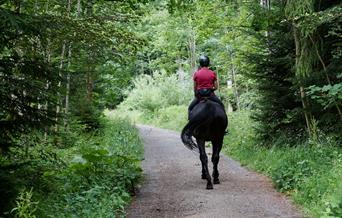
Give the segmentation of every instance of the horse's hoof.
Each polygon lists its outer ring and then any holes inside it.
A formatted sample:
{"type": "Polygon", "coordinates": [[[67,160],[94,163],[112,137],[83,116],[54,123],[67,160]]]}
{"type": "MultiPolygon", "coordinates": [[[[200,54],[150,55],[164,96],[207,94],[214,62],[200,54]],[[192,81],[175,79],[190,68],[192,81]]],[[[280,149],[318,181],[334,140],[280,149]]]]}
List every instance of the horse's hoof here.
{"type": "Polygon", "coordinates": [[[213,183],[216,184],[220,184],[220,180],[218,179],[216,180],[214,180],[213,183]]]}
{"type": "Polygon", "coordinates": [[[210,190],[213,189],[213,185],[211,184],[207,184],[207,185],[206,189],[210,190]]]}
{"type": "Polygon", "coordinates": [[[202,173],[201,179],[206,180],[207,179],[206,175],[203,175],[202,173]]]}

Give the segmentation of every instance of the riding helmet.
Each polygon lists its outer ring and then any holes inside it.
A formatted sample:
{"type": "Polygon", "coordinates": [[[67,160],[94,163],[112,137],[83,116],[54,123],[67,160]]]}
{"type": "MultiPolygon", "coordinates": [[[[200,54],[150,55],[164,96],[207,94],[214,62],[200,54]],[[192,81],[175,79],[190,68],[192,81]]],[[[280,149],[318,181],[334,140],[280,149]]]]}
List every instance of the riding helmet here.
{"type": "Polygon", "coordinates": [[[209,57],[205,55],[201,55],[199,58],[199,63],[201,67],[208,67],[210,63],[209,57]]]}

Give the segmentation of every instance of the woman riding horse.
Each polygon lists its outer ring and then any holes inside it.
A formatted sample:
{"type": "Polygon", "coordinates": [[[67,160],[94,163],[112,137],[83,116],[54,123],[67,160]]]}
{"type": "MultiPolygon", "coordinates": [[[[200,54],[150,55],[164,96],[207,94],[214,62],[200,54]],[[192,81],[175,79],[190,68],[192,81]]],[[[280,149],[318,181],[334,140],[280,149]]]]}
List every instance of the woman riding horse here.
{"type": "Polygon", "coordinates": [[[208,168],[208,158],[205,151],[205,141],[211,141],[213,150],[212,154],[213,170],[213,180],[214,184],[219,184],[219,174],[218,170],[219,154],[221,150],[226,129],[228,125],[228,120],[222,103],[214,94],[214,90],[217,89],[217,82],[215,73],[208,69],[209,62],[209,58],[205,56],[200,56],[200,64],[202,68],[194,74],[194,86],[196,97],[189,107],[189,121],[182,131],[181,138],[185,146],[192,150],[198,149],[202,166],[202,179],[207,179],[207,189],[213,189],[213,185],[211,179],[208,168]],[[193,135],[196,139],[197,144],[193,142],[192,137],[193,135]],[[209,93],[205,93],[204,89],[210,89],[209,93]]]}
{"type": "Polygon", "coordinates": [[[193,76],[194,86],[194,91],[195,97],[193,101],[191,103],[188,108],[188,119],[190,116],[190,114],[195,105],[199,103],[200,100],[204,97],[206,97],[213,101],[218,103],[219,104],[224,108],[223,104],[220,100],[215,94],[214,91],[218,88],[217,77],[215,72],[211,71],[208,67],[210,63],[209,57],[205,55],[201,55],[199,59],[200,69],[196,72],[195,72],[193,76]]]}

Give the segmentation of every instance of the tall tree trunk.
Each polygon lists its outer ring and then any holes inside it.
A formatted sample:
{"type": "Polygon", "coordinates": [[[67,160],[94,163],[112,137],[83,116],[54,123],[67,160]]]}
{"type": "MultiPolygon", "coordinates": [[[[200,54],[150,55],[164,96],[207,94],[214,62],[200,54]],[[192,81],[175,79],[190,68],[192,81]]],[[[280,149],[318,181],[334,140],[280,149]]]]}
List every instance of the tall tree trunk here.
{"type": "Polygon", "coordinates": [[[77,0],[77,19],[80,15],[81,7],[81,0],[77,0]]]}
{"type": "MultiPolygon", "coordinates": [[[[93,66],[90,65],[89,69],[88,67],[87,78],[87,82],[86,80],[87,86],[87,93],[86,100],[90,103],[88,104],[92,104],[93,96],[94,79],[93,78],[93,66]]],[[[88,0],[86,6],[87,16],[91,17],[93,14],[93,4],[94,4],[93,0],[88,0]]],[[[91,64],[94,62],[90,59],[92,59],[92,53],[90,53],[89,56],[89,63],[91,64]]]]}
{"type": "MultiPolygon", "coordinates": [[[[269,0],[260,0],[260,5],[268,10],[272,9],[271,8],[271,1],[269,0]]],[[[268,30],[265,31],[265,36],[268,37],[269,35],[270,34],[268,30]]],[[[268,19],[267,22],[268,24],[268,19]]]]}
{"type": "Polygon", "coordinates": [[[70,42],[68,50],[68,58],[67,71],[68,69],[67,75],[66,88],[65,105],[65,113],[64,126],[66,126],[68,125],[68,121],[67,121],[69,117],[69,107],[70,89],[70,82],[71,78],[70,71],[71,60],[72,48],[71,49],[72,44],[70,42]]]}
{"type": "Polygon", "coordinates": [[[92,102],[93,94],[93,81],[94,83],[93,78],[92,72],[90,69],[87,74],[87,100],[89,103],[92,102]]]}
{"type": "Polygon", "coordinates": [[[240,110],[240,103],[239,94],[237,88],[236,73],[236,69],[234,65],[233,64],[231,72],[232,76],[231,74],[232,78],[232,86],[234,95],[237,105],[237,110],[240,110]]]}
{"type": "Polygon", "coordinates": [[[260,0],[260,5],[268,9],[269,11],[271,7],[271,0],[260,0]]]}
{"type": "Polygon", "coordinates": [[[191,71],[194,72],[196,71],[196,45],[195,32],[191,26],[190,34],[188,38],[188,46],[189,60],[191,68],[191,71]]]}
{"type": "MultiPolygon", "coordinates": [[[[57,98],[56,115],[56,123],[55,130],[57,133],[58,129],[58,118],[60,114],[60,112],[61,98],[60,93],[57,94],[57,98]]],[[[64,40],[62,47],[61,57],[59,69],[59,75],[61,78],[62,74],[62,72],[61,74],[63,68],[64,62],[64,58],[65,54],[66,44],[64,40]]],[[[58,84],[58,88],[62,87],[61,86],[61,81],[59,81],[58,84]]]]}
{"type": "Polygon", "coordinates": [[[34,14],[37,15],[38,7],[38,0],[35,0],[34,10],[34,14]]]}
{"type": "MultiPolygon", "coordinates": [[[[65,109],[64,111],[65,113],[64,125],[67,129],[68,128],[69,110],[70,89],[71,76],[70,71],[71,60],[72,50],[72,44],[70,41],[68,48],[68,58],[67,71],[66,86],[65,105],[65,109]]],[[[67,15],[69,17],[70,17],[71,7],[71,0],[68,0],[67,15]]],[[[80,0],[78,0],[77,5],[77,11],[76,18],[78,17],[80,8],[80,0]]],[[[76,35],[76,33],[74,33],[74,38],[76,35]]]]}
{"type": "MultiPolygon", "coordinates": [[[[305,91],[304,92],[304,87],[301,81],[300,82],[300,93],[302,105],[306,122],[307,130],[310,138],[312,134],[310,122],[311,118],[309,111],[308,113],[308,108],[305,91]]],[[[296,24],[292,24],[293,28],[293,33],[295,45],[295,62],[296,68],[297,74],[299,69],[299,64],[301,45],[298,31],[295,25],[296,24]]]]}
{"type": "Polygon", "coordinates": [[[67,16],[69,17],[70,16],[71,6],[71,0],[68,0],[67,9],[67,16]]]}
{"type": "MultiPolygon", "coordinates": [[[[46,57],[47,58],[46,60],[49,65],[50,65],[51,61],[51,43],[50,39],[47,39],[46,57]]],[[[48,140],[47,139],[47,137],[49,126],[45,126],[44,129],[44,141],[48,140]]],[[[49,0],[46,1],[45,10],[46,10],[45,13],[47,13],[49,8],[49,0]]],[[[48,101],[46,101],[45,104],[44,108],[46,112],[46,114],[49,108],[48,101]]],[[[50,83],[47,79],[45,88],[48,92],[50,84],[50,83]]]]}
{"type": "Polygon", "coordinates": [[[45,7],[45,13],[47,13],[49,8],[49,0],[46,0],[45,7]]]}

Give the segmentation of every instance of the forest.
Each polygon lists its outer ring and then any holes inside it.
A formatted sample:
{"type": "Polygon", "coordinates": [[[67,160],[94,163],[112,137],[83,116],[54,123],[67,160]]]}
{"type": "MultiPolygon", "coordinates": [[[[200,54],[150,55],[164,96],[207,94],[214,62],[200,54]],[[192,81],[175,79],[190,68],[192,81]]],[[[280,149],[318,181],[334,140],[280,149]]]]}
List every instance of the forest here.
{"type": "Polygon", "coordinates": [[[187,121],[187,108],[193,97],[192,74],[197,70],[199,54],[207,54],[211,60],[211,68],[218,74],[219,88],[216,93],[227,107],[229,123],[229,134],[225,139],[224,152],[247,167],[270,177],[276,189],[293,199],[308,217],[342,217],[342,37],[342,3],[338,0],[127,0],[0,0],[0,166],[0,217],[61,217],[125,217],[126,209],[142,177],[143,146],[134,123],[142,123],[179,131],[187,121]]]}

